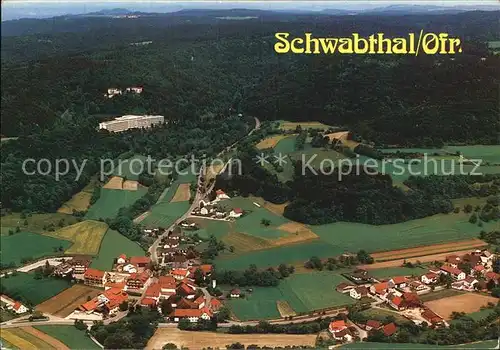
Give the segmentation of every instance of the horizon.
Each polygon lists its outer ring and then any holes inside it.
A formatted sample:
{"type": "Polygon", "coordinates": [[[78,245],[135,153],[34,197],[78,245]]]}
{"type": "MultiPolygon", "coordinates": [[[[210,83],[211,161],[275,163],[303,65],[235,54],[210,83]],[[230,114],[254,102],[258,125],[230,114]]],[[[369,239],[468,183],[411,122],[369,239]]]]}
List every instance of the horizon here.
{"type": "Polygon", "coordinates": [[[155,0],[146,2],[136,1],[122,1],[118,0],[96,1],[68,0],[64,3],[54,0],[9,0],[2,2],[2,22],[7,21],[27,18],[32,19],[40,19],[66,15],[81,15],[105,10],[118,9],[125,9],[131,11],[159,13],[171,13],[183,10],[191,10],[195,9],[204,10],[216,9],[220,10],[241,9],[276,11],[297,11],[316,12],[328,10],[366,11],[393,6],[441,8],[463,8],[469,10],[491,10],[500,9],[500,4],[495,0],[471,1],[442,0],[438,1],[393,1],[381,0],[371,1],[361,0],[339,1],[244,1],[179,1],[155,0]]]}

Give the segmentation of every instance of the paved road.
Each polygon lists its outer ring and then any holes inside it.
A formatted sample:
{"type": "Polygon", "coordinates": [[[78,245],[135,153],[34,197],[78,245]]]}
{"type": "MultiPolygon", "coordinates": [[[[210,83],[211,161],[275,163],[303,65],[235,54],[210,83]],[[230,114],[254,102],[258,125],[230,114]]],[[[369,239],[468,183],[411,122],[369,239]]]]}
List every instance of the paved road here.
{"type": "MultiPolygon", "coordinates": [[[[204,164],[199,173],[197,181],[197,189],[195,197],[191,205],[187,211],[169,227],[167,229],[164,234],[160,235],[150,247],[148,250],[149,251],[152,262],[157,263],[158,259],[157,251],[161,240],[168,235],[168,233],[188,217],[189,217],[192,211],[197,207],[200,200],[206,197],[213,189],[215,185],[215,181],[213,181],[209,188],[205,189],[205,191],[201,191],[202,187],[202,175],[205,171],[204,164]]],[[[261,127],[261,123],[258,118],[254,118],[255,122],[255,127],[246,135],[248,136],[252,134],[261,127]]],[[[241,141],[239,140],[234,143],[223,150],[216,156],[220,157],[224,153],[230,150],[237,144],[241,141]]]]}

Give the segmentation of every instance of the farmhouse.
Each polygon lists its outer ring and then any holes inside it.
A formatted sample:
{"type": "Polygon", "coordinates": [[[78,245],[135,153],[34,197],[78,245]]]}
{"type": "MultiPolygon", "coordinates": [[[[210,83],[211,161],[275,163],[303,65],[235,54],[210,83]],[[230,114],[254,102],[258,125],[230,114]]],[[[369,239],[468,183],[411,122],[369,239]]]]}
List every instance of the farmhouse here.
{"type": "Polygon", "coordinates": [[[197,309],[180,309],[176,308],[169,316],[173,322],[178,322],[182,319],[187,319],[193,323],[198,322],[199,319],[209,320],[213,315],[211,311],[207,308],[197,309]]]}
{"type": "Polygon", "coordinates": [[[117,259],[117,264],[125,264],[127,260],[127,258],[125,254],[121,254],[117,259]]]}
{"type": "Polygon", "coordinates": [[[140,269],[144,269],[148,268],[151,263],[151,259],[149,257],[143,256],[134,256],[130,258],[130,264],[137,266],[140,269]]]}
{"type": "Polygon", "coordinates": [[[126,283],[127,287],[131,289],[143,289],[148,283],[150,279],[150,273],[149,271],[145,271],[141,273],[132,273],[128,279],[127,277],[126,283]]]}
{"type": "Polygon", "coordinates": [[[109,314],[113,314],[119,310],[119,305],[124,302],[128,300],[128,296],[126,292],[116,288],[112,288],[83,304],[78,307],[78,311],[83,312],[87,314],[100,314],[100,316],[109,314]]]}
{"type": "Polygon", "coordinates": [[[459,263],[462,261],[460,257],[457,255],[449,255],[451,256],[447,256],[445,260],[448,264],[455,268],[457,268],[459,263]]]}
{"type": "Polygon", "coordinates": [[[344,320],[338,320],[336,321],[332,321],[329,325],[329,330],[332,336],[335,340],[345,341],[348,342],[352,341],[353,338],[348,329],[346,325],[344,320]]]}
{"type": "Polygon", "coordinates": [[[365,325],[365,330],[369,331],[372,330],[377,330],[381,328],[382,326],[381,322],[374,320],[368,320],[365,325]]]}
{"type": "Polygon", "coordinates": [[[190,275],[190,271],[188,269],[178,268],[180,269],[175,269],[171,271],[171,275],[177,280],[182,280],[190,275]]]}
{"type": "Polygon", "coordinates": [[[219,189],[216,192],[216,200],[230,199],[230,198],[223,190],[219,189]]]}
{"type": "Polygon", "coordinates": [[[444,320],[436,314],[431,310],[427,308],[425,308],[425,309],[421,314],[422,317],[431,325],[440,325],[444,323],[444,320]]]}
{"type": "Polygon", "coordinates": [[[1,295],[0,297],[0,301],[5,304],[6,304],[6,309],[11,310],[17,314],[21,314],[27,312],[28,312],[29,309],[21,303],[12,299],[5,295],[1,295]]]}
{"type": "Polygon", "coordinates": [[[238,289],[235,289],[231,290],[229,297],[230,296],[232,298],[240,298],[241,294],[241,291],[238,289]]]}
{"type": "Polygon", "coordinates": [[[387,297],[387,301],[390,306],[395,309],[399,311],[399,310],[403,310],[405,307],[402,297],[395,295],[391,293],[387,297]]]}
{"type": "Polygon", "coordinates": [[[193,286],[183,282],[182,282],[177,286],[176,291],[176,293],[182,296],[186,296],[189,300],[190,299],[194,298],[196,292],[196,288],[193,286]]]}
{"type": "Polygon", "coordinates": [[[167,298],[172,295],[176,293],[176,281],[174,277],[172,276],[160,276],[159,279],[158,283],[160,287],[160,291],[162,299],[163,298],[167,298]]]}
{"type": "Polygon", "coordinates": [[[239,218],[243,213],[242,209],[240,208],[234,208],[234,209],[230,211],[229,216],[233,218],[239,218]]]}
{"type": "Polygon", "coordinates": [[[377,283],[371,286],[370,288],[370,292],[382,298],[386,298],[385,297],[388,292],[389,287],[389,283],[387,282],[380,282],[382,283],[377,283]]]}
{"type": "Polygon", "coordinates": [[[357,287],[350,290],[350,296],[355,299],[360,299],[363,297],[368,296],[369,292],[368,288],[367,288],[363,286],[359,286],[361,287],[357,287]]]}
{"type": "Polygon", "coordinates": [[[340,283],[340,284],[336,286],[336,291],[342,293],[346,293],[355,288],[355,286],[347,283],[340,283]]]}
{"type": "Polygon", "coordinates": [[[450,266],[442,266],[440,269],[443,273],[448,274],[454,279],[457,280],[461,280],[465,279],[466,275],[464,272],[457,268],[450,266]]]}
{"type": "Polygon", "coordinates": [[[84,276],[84,284],[91,286],[99,287],[103,287],[106,282],[106,272],[91,268],[90,268],[85,271],[84,276]]]}
{"type": "Polygon", "coordinates": [[[391,287],[391,285],[395,287],[396,288],[404,288],[408,282],[408,280],[406,277],[402,276],[398,276],[389,280],[389,284],[391,287]]]}
{"type": "Polygon", "coordinates": [[[437,274],[433,272],[428,272],[428,273],[421,276],[421,281],[426,284],[433,284],[437,283],[439,278],[438,274],[437,274]]]}

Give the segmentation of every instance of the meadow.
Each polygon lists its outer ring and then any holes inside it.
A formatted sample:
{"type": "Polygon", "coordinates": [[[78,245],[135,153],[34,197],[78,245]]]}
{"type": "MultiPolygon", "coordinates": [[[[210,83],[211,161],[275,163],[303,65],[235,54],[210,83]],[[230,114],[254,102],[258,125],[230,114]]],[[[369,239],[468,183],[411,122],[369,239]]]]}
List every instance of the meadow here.
{"type": "Polygon", "coordinates": [[[108,228],[107,224],[103,222],[91,220],[86,220],[79,223],[62,228],[53,232],[46,233],[49,236],[67,240],[73,242],[70,248],[65,250],[66,254],[97,255],[101,242],[108,228]]]}
{"type": "Polygon", "coordinates": [[[71,286],[71,285],[68,281],[61,279],[50,278],[34,279],[35,273],[22,273],[18,272],[17,275],[6,278],[1,278],[2,286],[6,290],[6,294],[15,299],[19,299],[27,302],[32,305],[37,305],[53,297],[71,286]]]}
{"type": "Polygon", "coordinates": [[[145,253],[143,249],[136,243],[130,240],[116,231],[108,229],[102,241],[97,257],[93,258],[91,265],[92,268],[103,270],[111,270],[114,259],[118,257],[121,254],[125,254],[128,256],[143,256],[145,253]]]}
{"type": "Polygon", "coordinates": [[[71,349],[100,349],[100,347],[95,343],[86,335],[85,331],[78,330],[72,325],[42,325],[33,327],[52,337],[57,339],[66,345],[71,349]]]}
{"type": "Polygon", "coordinates": [[[105,219],[108,218],[115,218],[120,208],[129,206],[147,193],[147,189],[143,187],[139,187],[136,191],[131,191],[108,189],[101,189],[101,196],[89,209],[85,217],[87,219],[97,220],[101,218],[105,219]]]}
{"type": "Polygon", "coordinates": [[[0,243],[1,249],[0,258],[2,265],[13,263],[19,266],[22,258],[28,258],[37,259],[45,256],[56,255],[59,247],[66,249],[70,247],[72,243],[70,241],[56,238],[34,233],[22,231],[11,235],[0,235],[0,243]]]}
{"type": "Polygon", "coordinates": [[[327,129],[331,127],[327,125],[320,122],[293,122],[280,120],[279,123],[279,128],[286,131],[295,130],[298,125],[300,125],[302,129],[327,129]]]}
{"type": "Polygon", "coordinates": [[[34,335],[27,331],[30,327],[25,327],[21,328],[15,328],[3,329],[0,335],[1,339],[7,341],[7,343],[13,345],[15,348],[25,350],[48,349],[56,349],[56,347],[34,335]]]}
{"type": "MultiPolygon", "coordinates": [[[[127,180],[138,180],[139,176],[142,172],[142,170],[147,170],[148,163],[146,161],[147,157],[140,155],[135,155],[131,158],[116,160],[113,175],[116,176],[121,177],[127,180]]],[[[153,167],[155,163],[151,162],[151,166],[153,167]]]]}
{"type": "Polygon", "coordinates": [[[166,228],[171,225],[189,209],[190,205],[188,201],[184,201],[180,202],[161,202],[155,205],[150,209],[150,213],[141,221],[141,224],[150,227],[162,227],[166,228]]]}
{"type": "Polygon", "coordinates": [[[9,229],[15,230],[16,227],[20,227],[22,231],[27,231],[35,233],[41,233],[46,231],[49,226],[59,227],[60,222],[64,225],[70,225],[77,222],[77,218],[71,215],[60,213],[27,214],[25,218],[22,218],[20,213],[11,213],[1,217],[0,221],[2,229],[2,234],[7,234],[9,229]]]}
{"type": "Polygon", "coordinates": [[[355,300],[344,294],[336,292],[335,287],[340,283],[349,281],[338,274],[326,271],[301,274],[294,274],[280,282],[278,287],[253,288],[252,292],[244,291],[246,298],[236,299],[229,299],[227,302],[235,316],[240,320],[279,319],[281,316],[277,307],[277,301],[286,301],[296,313],[307,313],[316,310],[339,307],[354,304],[355,300]]]}

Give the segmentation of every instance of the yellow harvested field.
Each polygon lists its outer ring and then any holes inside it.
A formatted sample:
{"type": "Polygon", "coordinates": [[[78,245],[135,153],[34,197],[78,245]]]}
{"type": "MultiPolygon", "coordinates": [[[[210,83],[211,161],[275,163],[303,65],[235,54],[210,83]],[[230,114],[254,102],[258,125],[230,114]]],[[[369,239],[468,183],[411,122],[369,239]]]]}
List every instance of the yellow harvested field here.
{"type": "Polygon", "coordinates": [[[250,235],[245,233],[235,232],[231,232],[222,238],[223,242],[228,246],[233,246],[237,254],[244,252],[269,248],[273,245],[266,239],[250,235]]]}
{"type": "Polygon", "coordinates": [[[470,313],[479,311],[481,307],[491,302],[495,304],[498,302],[498,299],[493,297],[474,293],[467,293],[463,294],[426,302],[424,304],[437,314],[449,321],[452,312],[459,312],[470,313]]]}
{"type": "MultiPolygon", "coordinates": [[[[32,327],[23,327],[21,328],[16,328],[2,329],[0,332],[0,337],[19,349],[25,350],[50,349],[56,349],[55,347],[39,338],[31,334],[24,329],[30,328],[32,327]]],[[[63,349],[67,349],[66,345],[63,349]]]]}
{"type": "Polygon", "coordinates": [[[260,141],[256,146],[256,148],[260,150],[265,149],[274,148],[280,140],[281,140],[291,135],[273,135],[275,136],[268,137],[260,141]]]}
{"type": "Polygon", "coordinates": [[[327,125],[319,122],[286,122],[286,121],[281,123],[280,128],[283,130],[295,130],[298,125],[300,125],[302,129],[326,129],[331,127],[327,125]]]}
{"type": "Polygon", "coordinates": [[[56,212],[67,214],[72,214],[74,210],[78,211],[82,211],[87,210],[90,204],[90,200],[92,196],[92,193],[82,191],[77,193],[68,201],[61,206],[56,212]]]}
{"type": "Polygon", "coordinates": [[[46,233],[46,235],[71,241],[74,244],[64,252],[67,254],[97,255],[102,240],[108,228],[107,224],[103,222],[91,220],[86,220],[60,229],[53,232],[46,233]]]}
{"type": "Polygon", "coordinates": [[[123,185],[123,178],[115,176],[113,176],[103,187],[103,188],[110,189],[122,189],[123,185]]]}
{"type": "Polygon", "coordinates": [[[76,284],[51,298],[36,306],[36,310],[64,318],[71,314],[77,307],[86,302],[89,297],[93,298],[102,293],[102,290],[90,287],[80,284],[76,284]]]}
{"type": "Polygon", "coordinates": [[[288,235],[271,241],[274,246],[286,245],[294,243],[301,242],[309,240],[317,239],[319,237],[315,233],[311,231],[308,227],[303,224],[295,222],[291,222],[280,225],[277,229],[288,233],[288,235]]]}
{"type": "Polygon", "coordinates": [[[188,183],[184,183],[179,185],[171,201],[169,202],[175,202],[188,201],[190,198],[190,184],[188,183]]]}
{"type": "Polygon", "coordinates": [[[341,141],[347,140],[347,138],[349,131],[340,131],[342,132],[337,132],[324,135],[327,136],[330,140],[331,141],[332,139],[343,140],[341,141]]]}
{"type": "Polygon", "coordinates": [[[293,309],[288,303],[287,301],[279,300],[277,302],[277,308],[280,314],[283,318],[291,316],[296,316],[296,312],[293,309]]]}
{"type": "Polygon", "coordinates": [[[81,191],[77,193],[69,200],[61,206],[58,210],[59,213],[68,214],[72,214],[74,210],[78,211],[82,211],[87,210],[90,204],[90,200],[92,196],[97,180],[92,179],[89,184],[84,187],[81,191]]]}
{"type": "Polygon", "coordinates": [[[224,349],[229,345],[238,342],[245,345],[255,344],[259,346],[282,347],[295,345],[300,346],[306,345],[309,346],[314,346],[316,338],[316,334],[306,335],[267,334],[231,334],[211,332],[198,332],[182,331],[176,328],[158,328],[153,336],[149,341],[146,349],[150,350],[157,349],[161,349],[167,343],[175,343],[179,348],[182,346],[192,349],[199,349],[211,347],[217,347],[224,349]]]}

